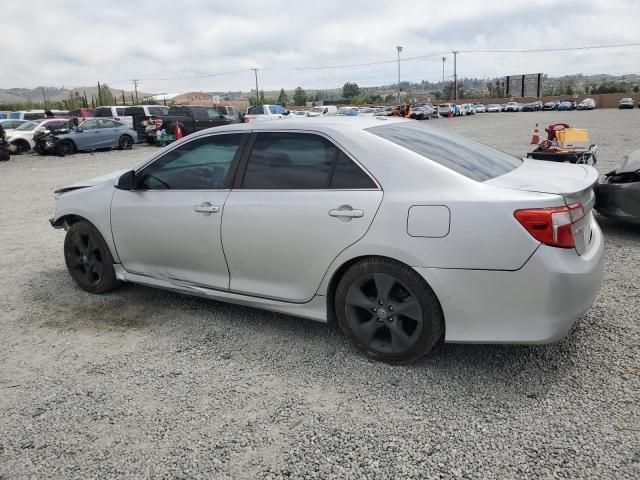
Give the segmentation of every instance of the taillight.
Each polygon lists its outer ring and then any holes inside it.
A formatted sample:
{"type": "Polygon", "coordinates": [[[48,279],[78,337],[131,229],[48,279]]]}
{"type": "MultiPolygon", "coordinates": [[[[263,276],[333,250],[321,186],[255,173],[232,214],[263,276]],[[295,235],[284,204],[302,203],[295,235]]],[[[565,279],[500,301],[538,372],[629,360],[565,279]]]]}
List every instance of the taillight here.
{"type": "Polygon", "coordinates": [[[532,236],[542,243],[552,246],[570,248],[576,246],[571,227],[585,216],[583,206],[579,203],[575,203],[568,206],[530,209],[521,209],[514,212],[515,217],[532,236]]]}

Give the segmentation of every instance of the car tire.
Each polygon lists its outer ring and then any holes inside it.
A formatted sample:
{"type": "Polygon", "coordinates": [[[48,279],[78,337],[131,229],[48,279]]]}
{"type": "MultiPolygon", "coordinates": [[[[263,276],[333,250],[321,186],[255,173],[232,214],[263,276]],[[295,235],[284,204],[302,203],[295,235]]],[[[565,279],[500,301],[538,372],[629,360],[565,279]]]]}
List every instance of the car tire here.
{"type": "Polygon", "coordinates": [[[131,136],[127,135],[122,135],[119,140],[118,149],[121,150],[128,150],[132,149],[133,143],[133,139],[131,136]]]}
{"type": "Polygon", "coordinates": [[[84,291],[95,294],[104,293],[118,288],[123,283],[116,278],[113,258],[107,245],[102,236],[94,226],[84,220],[72,225],[67,231],[64,243],[64,255],[67,268],[70,275],[76,284],[84,291]]]}
{"type": "Polygon", "coordinates": [[[55,152],[57,156],[63,157],[67,155],[73,155],[75,152],[75,145],[72,141],[68,140],[60,140],[55,146],[55,152]]]}
{"type": "Polygon", "coordinates": [[[27,141],[23,140],[16,140],[16,141],[9,144],[14,148],[13,153],[18,154],[23,154],[28,152],[31,148],[30,144],[27,141]]]}
{"type": "Polygon", "coordinates": [[[435,294],[424,279],[413,269],[399,262],[390,259],[378,257],[370,257],[355,264],[348,269],[338,283],[334,298],[335,311],[339,327],[356,347],[375,359],[391,363],[405,363],[415,361],[426,355],[444,335],[444,316],[439,302],[435,294]]]}

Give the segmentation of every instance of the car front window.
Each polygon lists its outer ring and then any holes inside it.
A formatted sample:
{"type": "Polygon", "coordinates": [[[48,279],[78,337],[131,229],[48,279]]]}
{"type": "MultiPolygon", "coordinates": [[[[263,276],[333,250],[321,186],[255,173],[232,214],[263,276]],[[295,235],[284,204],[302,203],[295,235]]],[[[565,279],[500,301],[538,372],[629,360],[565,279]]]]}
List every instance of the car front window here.
{"type": "Polygon", "coordinates": [[[226,188],[230,167],[245,134],[226,134],[199,138],[179,146],[164,155],[147,167],[139,174],[138,187],[142,189],[161,190],[214,190],[226,188]]]}
{"type": "Polygon", "coordinates": [[[24,123],[15,129],[17,131],[31,131],[35,129],[38,125],[38,123],[36,122],[26,122],[28,123],[24,123]]]}

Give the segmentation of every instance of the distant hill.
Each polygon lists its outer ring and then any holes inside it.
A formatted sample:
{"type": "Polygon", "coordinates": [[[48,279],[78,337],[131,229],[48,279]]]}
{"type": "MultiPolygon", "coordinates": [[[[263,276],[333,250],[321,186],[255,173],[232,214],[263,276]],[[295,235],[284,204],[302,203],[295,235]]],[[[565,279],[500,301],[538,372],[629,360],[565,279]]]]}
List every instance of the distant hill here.
{"type": "MultiPolygon", "coordinates": [[[[31,89],[18,88],[0,89],[0,104],[13,104],[26,103],[43,104],[42,86],[31,89]]],[[[97,96],[97,85],[90,87],[79,87],[71,89],[51,87],[44,87],[44,91],[47,101],[55,102],[69,99],[70,94],[75,95],[76,91],[82,97],[85,93],[90,102],[91,96],[97,96]]],[[[111,88],[110,89],[114,97],[118,99],[118,103],[122,103],[122,94],[123,90],[111,88]]],[[[124,94],[127,102],[131,102],[131,91],[124,89],[124,94]]],[[[151,94],[138,91],[138,98],[140,99],[151,94]]]]}

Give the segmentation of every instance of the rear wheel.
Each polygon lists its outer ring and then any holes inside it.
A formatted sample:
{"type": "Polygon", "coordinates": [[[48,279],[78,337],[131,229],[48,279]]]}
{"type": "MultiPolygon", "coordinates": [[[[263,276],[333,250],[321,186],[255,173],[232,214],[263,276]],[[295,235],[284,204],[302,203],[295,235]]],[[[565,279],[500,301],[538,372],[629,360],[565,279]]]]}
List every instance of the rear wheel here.
{"type": "Polygon", "coordinates": [[[343,332],[348,335],[356,346],[374,358],[393,363],[400,363],[414,361],[426,355],[444,334],[444,320],[440,305],[433,291],[419,274],[405,265],[389,259],[379,258],[370,258],[357,263],[347,270],[337,286],[335,297],[335,307],[339,325],[343,332]]]}
{"type": "Polygon", "coordinates": [[[64,254],[67,267],[72,278],[81,289],[91,293],[103,293],[117,288],[121,283],[116,277],[113,265],[113,258],[106,243],[101,235],[94,226],[87,222],[82,221],[72,225],[67,232],[64,244],[64,254]]]}
{"type": "Polygon", "coordinates": [[[120,137],[119,144],[118,148],[121,150],[129,150],[132,148],[133,144],[133,138],[128,135],[124,135],[120,137]]]}
{"type": "Polygon", "coordinates": [[[69,140],[63,140],[58,142],[55,147],[55,151],[57,155],[63,157],[67,155],[71,155],[75,153],[75,147],[74,143],[69,140]]]}

